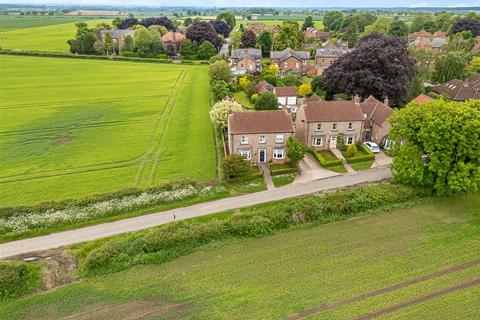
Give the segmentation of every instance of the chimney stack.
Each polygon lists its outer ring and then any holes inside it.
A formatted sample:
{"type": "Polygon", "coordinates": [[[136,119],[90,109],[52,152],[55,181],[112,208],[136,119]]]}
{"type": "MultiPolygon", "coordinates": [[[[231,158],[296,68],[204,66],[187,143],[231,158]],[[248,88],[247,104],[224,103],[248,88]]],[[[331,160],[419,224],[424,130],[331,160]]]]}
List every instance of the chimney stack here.
{"type": "Polygon", "coordinates": [[[358,94],[355,94],[353,98],[354,103],[357,105],[361,104],[360,103],[360,98],[358,94]]]}
{"type": "Polygon", "coordinates": [[[389,106],[389,101],[388,97],[385,97],[384,102],[385,105],[388,106],[389,106]]]}

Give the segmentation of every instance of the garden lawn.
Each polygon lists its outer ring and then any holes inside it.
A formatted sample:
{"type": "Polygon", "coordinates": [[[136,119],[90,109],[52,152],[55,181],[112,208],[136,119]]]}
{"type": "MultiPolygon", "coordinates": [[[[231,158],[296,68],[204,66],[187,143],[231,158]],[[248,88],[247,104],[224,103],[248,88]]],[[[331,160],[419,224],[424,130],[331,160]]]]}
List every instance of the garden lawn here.
{"type": "Polygon", "coordinates": [[[2,72],[0,79],[0,155],[0,207],[36,203],[40,201],[63,199],[69,197],[81,197],[88,194],[114,191],[130,187],[144,187],[189,177],[200,182],[215,179],[216,163],[213,130],[208,115],[210,104],[210,94],[206,66],[195,66],[34,57],[0,56],[0,68],[2,72]]]}
{"type": "MultiPolygon", "coordinates": [[[[16,49],[36,51],[61,52],[65,53],[69,52],[69,48],[67,41],[75,37],[76,31],[75,23],[71,22],[72,23],[63,23],[52,25],[19,29],[9,31],[1,32],[0,37],[0,47],[4,49],[16,49]]],[[[86,21],[89,27],[93,27],[102,22],[110,24],[113,19],[95,19],[86,21]]]]}
{"type": "MultiPolygon", "coordinates": [[[[104,309],[108,311],[109,318],[122,317],[125,310],[134,309],[141,305],[169,306],[151,314],[163,318],[169,314],[171,318],[206,319],[280,319],[327,304],[339,302],[480,259],[478,248],[480,240],[480,196],[472,195],[433,201],[406,209],[401,209],[318,226],[307,226],[259,239],[236,240],[227,245],[214,244],[194,253],[160,265],[139,266],[119,273],[80,281],[53,291],[3,303],[0,307],[0,319],[55,319],[80,314],[93,318],[100,318],[104,309]]],[[[353,319],[381,309],[449,288],[479,278],[480,264],[477,263],[451,272],[324,311],[313,314],[309,319],[353,319]]],[[[478,301],[480,290],[478,285],[405,307],[386,315],[381,319],[476,319],[479,313],[478,301]]]]}

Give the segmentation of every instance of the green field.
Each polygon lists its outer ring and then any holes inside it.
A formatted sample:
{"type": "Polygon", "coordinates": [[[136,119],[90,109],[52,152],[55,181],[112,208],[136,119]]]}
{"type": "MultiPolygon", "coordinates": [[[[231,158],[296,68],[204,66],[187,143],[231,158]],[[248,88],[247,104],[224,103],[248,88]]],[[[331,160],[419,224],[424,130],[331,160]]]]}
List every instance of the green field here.
{"type": "Polygon", "coordinates": [[[97,19],[93,17],[92,18],[83,16],[84,17],[78,16],[29,16],[11,15],[6,16],[0,16],[0,32],[18,29],[30,28],[74,22],[77,21],[83,21],[89,19],[97,19]]]}
{"type": "Polygon", "coordinates": [[[0,56],[0,68],[2,72],[0,79],[0,121],[2,125],[0,132],[0,206],[36,203],[40,201],[82,196],[93,193],[113,191],[129,187],[143,187],[183,178],[192,178],[201,182],[215,178],[216,164],[213,131],[209,118],[210,94],[206,66],[194,66],[53,58],[0,56]]]}
{"type": "MultiPolygon", "coordinates": [[[[440,199],[421,205],[318,226],[304,227],[259,239],[236,240],[228,245],[212,245],[200,251],[161,265],[140,266],[115,274],[83,280],[44,294],[40,294],[5,303],[0,308],[0,319],[57,319],[74,315],[81,319],[99,319],[107,315],[111,320],[145,313],[157,319],[284,319],[300,312],[310,311],[310,319],[352,319],[434,293],[450,290],[459,284],[479,279],[480,271],[480,197],[476,195],[445,199],[440,199]],[[326,308],[325,304],[337,304],[326,308]],[[356,302],[347,301],[356,297],[356,302]]],[[[419,303],[413,303],[385,315],[380,319],[478,319],[480,288],[479,284],[474,286],[442,294],[419,303]]]]}
{"type": "MultiPolygon", "coordinates": [[[[72,23],[63,23],[52,25],[48,25],[37,27],[32,27],[0,32],[0,47],[4,49],[16,49],[37,51],[60,52],[68,52],[69,48],[67,41],[75,37],[76,30],[75,23],[71,22],[72,23]]],[[[112,19],[95,19],[86,21],[89,27],[93,27],[99,23],[111,23],[112,19]]]]}

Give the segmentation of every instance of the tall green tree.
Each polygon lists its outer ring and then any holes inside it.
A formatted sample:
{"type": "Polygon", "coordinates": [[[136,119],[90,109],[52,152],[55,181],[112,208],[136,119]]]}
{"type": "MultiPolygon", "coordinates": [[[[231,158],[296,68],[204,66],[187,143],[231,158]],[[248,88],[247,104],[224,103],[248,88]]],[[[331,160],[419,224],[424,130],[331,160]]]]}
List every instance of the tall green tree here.
{"type": "Polygon", "coordinates": [[[242,35],[241,37],[241,41],[244,48],[254,48],[257,42],[256,36],[254,32],[250,30],[245,30],[242,35]]]}
{"type": "Polygon", "coordinates": [[[359,38],[358,31],[358,25],[356,21],[353,21],[349,26],[343,38],[347,41],[348,41],[349,47],[351,48],[355,47],[358,42],[359,38]]]}
{"type": "Polygon", "coordinates": [[[435,60],[435,64],[432,76],[432,78],[435,82],[442,83],[449,81],[453,79],[463,79],[465,73],[466,61],[461,53],[453,51],[446,54],[440,54],[436,56],[435,60]]]}
{"type": "Polygon", "coordinates": [[[315,27],[313,26],[315,25],[312,17],[311,16],[307,16],[303,24],[301,29],[304,31],[311,27],[315,27]]]}
{"type": "Polygon", "coordinates": [[[385,17],[381,17],[376,20],[374,24],[369,25],[365,28],[364,35],[368,35],[374,33],[387,34],[389,26],[390,26],[390,19],[389,19],[385,17]]]}
{"type": "Polygon", "coordinates": [[[271,32],[266,31],[262,31],[259,35],[257,39],[257,46],[261,48],[263,57],[264,56],[268,56],[272,48],[273,44],[273,37],[271,32]]]}
{"type": "Polygon", "coordinates": [[[323,21],[325,31],[336,31],[340,30],[344,18],[342,13],[338,11],[329,11],[325,13],[323,21]]]}
{"type": "Polygon", "coordinates": [[[216,55],[217,54],[217,50],[215,46],[210,42],[209,41],[205,41],[198,47],[197,56],[198,58],[202,60],[207,60],[216,55]]]}
{"type": "Polygon", "coordinates": [[[219,20],[224,20],[230,27],[232,31],[235,28],[236,24],[236,19],[234,13],[227,11],[228,12],[223,12],[218,15],[217,18],[219,20]]]}
{"type": "Polygon", "coordinates": [[[390,138],[397,142],[392,169],[394,180],[406,184],[420,186],[428,188],[440,195],[447,195],[480,191],[480,139],[471,137],[480,137],[480,101],[474,100],[464,103],[436,100],[427,104],[409,106],[396,112],[390,121],[391,125],[390,138]]]}
{"type": "Polygon", "coordinates": [[[407,24],[402,20],[400,20],[397,16],[390,24],[388,28],[387,34],[393,36],[405,37],[407,36],[409,32],[407,24]]]}
{"type": "Polygon", "coordinates": [[[295,165],[297,165],[305,156],[306,151],[306,147],[296,138],[294,137],[290,137],[287,141],[286,145],[287,147],[287,156],[291,163],[295,165]]]}
{"type": "Polygon", "coordinates": [[[255,109],[258,110],[274,110],[278,109],[278,103],[277,96],[273,93],[269,91],[266,91],[260,95],[256,103],[255,104],[255,109]]]}
{"type": "Polygon", "coordinates": [[[283,24],[279,32],[276,36],[274,40],[274,50],[283,50],[287,48],[299,49],[301,44],[303,40],[303,33],[299,30],[299,26],[297,22],[288,21],[283,24]]]}
{"type": "Polygon", "coordinates": [[[425,30],[431,33],[433,33],[437,30],[437,26],[432,16],[423,14],[420,14],[415,16],[412,22],[411,27],[411,32],[417,32],[423,30],[425,30]]]}

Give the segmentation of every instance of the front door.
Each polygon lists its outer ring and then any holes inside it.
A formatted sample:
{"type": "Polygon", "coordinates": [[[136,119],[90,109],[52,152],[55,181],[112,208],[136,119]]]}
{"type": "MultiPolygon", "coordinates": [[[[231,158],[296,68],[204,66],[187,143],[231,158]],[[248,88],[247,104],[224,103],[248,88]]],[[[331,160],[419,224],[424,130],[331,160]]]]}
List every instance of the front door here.
{"type": "Polygon", "coordinates": [[[330,141],[330,148],[332,149],[336,149],[337,147],[337,136],[331,136],[330,141]]]}
{"type": "Polygon", "coordinates": [[[266,161],[266,149],[259,149],[259,163],[265,163],[266,161]]]}

